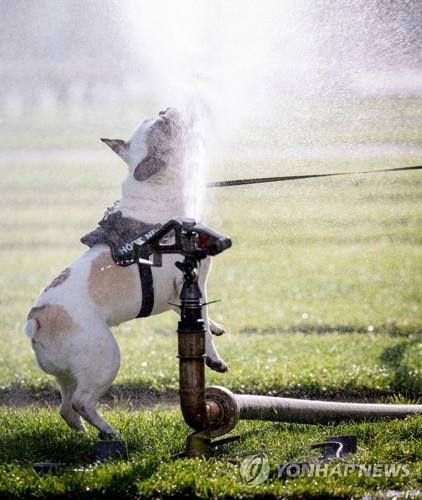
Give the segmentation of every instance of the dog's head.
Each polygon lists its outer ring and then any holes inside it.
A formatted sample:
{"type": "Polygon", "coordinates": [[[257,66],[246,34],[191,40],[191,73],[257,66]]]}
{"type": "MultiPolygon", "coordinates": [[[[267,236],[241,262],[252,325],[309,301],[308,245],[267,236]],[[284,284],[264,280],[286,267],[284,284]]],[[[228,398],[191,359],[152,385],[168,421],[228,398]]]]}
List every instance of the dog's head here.
{"type": "Polygon", "coordinates": [[[154,181],[160,179],[160,174],[164,174],[168,170],[180,168],[180,163],[183,156],[183,144],[184,124],[180,113],[173,108],[169,108],[159,113],[157,117],[143,121],[128,141],[117,139],[100,139],[106,144],[128,164],[130,170],[129,174],[137,181],[141,182],[150,179],[154,181]]]}

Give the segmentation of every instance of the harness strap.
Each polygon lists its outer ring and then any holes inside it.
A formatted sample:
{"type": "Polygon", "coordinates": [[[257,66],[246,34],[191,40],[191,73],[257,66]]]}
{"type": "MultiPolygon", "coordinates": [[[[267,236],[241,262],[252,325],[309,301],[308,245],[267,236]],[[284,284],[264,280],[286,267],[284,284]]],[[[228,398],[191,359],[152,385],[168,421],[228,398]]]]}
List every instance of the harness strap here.
{"type": "MultiPolygon", "coordinates": [[[[121,266],[127,266],[136,264],[132,257],[133,247],[133,242],[142,238],[147,239],[162,225],[158,224],[150,224],[128,217],[123,217],[122,211],[114,211],[118,204],[116,202],[112,207],[105,212],[103,219],[99,222],[99,226],[95,229],[81,238],[81,242],[92,248],[95,244],[107,244],[110,249],[112,257],[115,263],[121,266]]],[[[154,287],[152,271],[150,266],[138,263],[138,267],[142,294],[142,302],[140,310],[137,317],[146,317],[150,315],[154,306],[154,287]]],[[[147,259],[148,256],[141,255],[147,259]]]]}
{"type": "MultiPolygon", "coordinates": [[[[141,308],[137,316],[137,318],[150,316],[152,312],[154,304],[154,287],[152,271],[151,266],[139,263],[138,262],[138,267],[141,285],[142,295],[142,301],[141,308]]],[[[139,256],[148,260],[148,255],[141,252],[139,256]]]]}

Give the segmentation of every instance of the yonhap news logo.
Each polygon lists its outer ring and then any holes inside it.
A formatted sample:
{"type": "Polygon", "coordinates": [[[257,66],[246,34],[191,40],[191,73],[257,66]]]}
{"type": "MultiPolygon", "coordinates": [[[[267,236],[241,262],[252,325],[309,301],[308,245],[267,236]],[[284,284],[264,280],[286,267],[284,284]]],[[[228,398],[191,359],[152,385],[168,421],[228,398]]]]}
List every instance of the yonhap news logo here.
{"type": "Polygon", "coordinates": [[[269,478],[270,468],[268,458],[264,453],[259,453],[261,454],[251,455],[242,460],[239,471],[242,479],[245,484],[249,486],[257,486],[265,482],[269,478]]]}
{"type": "Polygon", "coordinates": [[[408,464],[368,464],[346,463],[291,463],[287,464],[277,464],[276,467],[278,478],[287,478],[310,477],[314,478],[321,477],[327,478],[330,477],[347,477],[348,475],[356,473],[358,477],[407,477],[410,473],[410,468],[408,464]]]}
{"type": "MultiPolygon", "coordinates": [[[[327,478],[346,477],[351,474],[355,474],[359,477],[395,477],[408,477],[410,474],[410,464],[368,464],[348,463],[342,462],[338,463],[311,463],[304,462],[300,463],[275,464],[276,474],[274,475],[280,479],[292,479],[305,477],[318,478],[327,478]]],[[[241,461],[239,471],[241,477],[244,483],[248,486],[258,486],[264,483],[270,477],[270,467],[267,455],[263,453],[248,456],[241,461]]]]}

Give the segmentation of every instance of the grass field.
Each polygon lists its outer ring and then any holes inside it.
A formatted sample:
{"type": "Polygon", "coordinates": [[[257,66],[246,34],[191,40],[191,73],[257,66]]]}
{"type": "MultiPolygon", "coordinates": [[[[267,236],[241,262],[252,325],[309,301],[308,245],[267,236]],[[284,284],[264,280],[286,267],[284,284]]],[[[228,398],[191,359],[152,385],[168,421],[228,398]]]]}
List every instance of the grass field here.
{"type": "MultiPolygon", "coordinates": [[[[0,317],[0,498],[59,497],[75,498],[111,495],[121,498],[185,496],[214,497],[288,497],[385,495],[393,490],[422,495],[422,416],[399,421],[324,426],[242,422],[238,428],[242,441],[217,448],[215,461],[172,461],[171,455],[182,449],[187,430],[177,406],[176,316],[172,313],[122,325],[114,330],[122,353],[122,365],[115,383],[103,401],[101,410],[121,432],[128,445],[129,460],[91,465],[89,458],[97,437],[92,429],[84,436],[73,434],[60,419],[57,409],[59,397],[53,380],[37,368],[29,342],[22,332],[26,314],[40,290],[84,249],[78,239],[96,224],[105,208],[118,198],[124,167],[113,161],[101,165],[91,158],[84,164],[67,162],[64,158],[39,164],[29,155],[24,159],[0,161],[2,217],[0,223],[1,286],[0,317]],[[345,477],[277,479],[274,465],[291,461],[317,460],[309,445],[331,435],[356,434],[360,451],[349,461],[364,464],[408,464],[410,473],[404,477],[360,477],[356,472],[345,477]],[[255,488],[243,483],[235,460],[257,453],[266,453],[271,465],[270,479],[255,488]],[[56,472],[38,473],[30,464],[44,461],[66,462],[68,466],[56,472]]],[[[422,332],[421,309],[422,269],[422,176],[418,172],[337,178],[213,191],[203,222],[233,238],[233,248],[216,258],[209,285],[209,299],[223,299],[209,310],[214,319],[225,324],[229,332],[215,342],[231,370],[226,376],[208,372],[206,381],[227,386],[237,392],[328,399],[391,402],[421,402],[422,387],[422,332]]],[[[324,163],[309,161],[302,169],[289,160],[283,163],[283,173],[358,170],[357,162],[333,159],[324,163]]],[[[281,170],[275,161],[264,166],[253,164],[225,165],[211,175],[212,179],[244,175],[271,175],[281,170]]],[[[420,163],[420,158],[410,154],[365,162],[365,169],[420,163]]]]}

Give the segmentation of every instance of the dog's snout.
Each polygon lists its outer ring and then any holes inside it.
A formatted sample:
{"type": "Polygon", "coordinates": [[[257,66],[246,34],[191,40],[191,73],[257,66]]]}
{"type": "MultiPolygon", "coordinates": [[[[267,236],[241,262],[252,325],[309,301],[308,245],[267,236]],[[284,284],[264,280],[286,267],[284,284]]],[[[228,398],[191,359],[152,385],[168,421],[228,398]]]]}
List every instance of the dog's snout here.
{"type": "Polygon", "coordinates": [[[170,137],[174,137],[179,136],[183,128],[183,121],[181,113],[177,109],[168,107],[165,111],[160,111],[157,119],[155,123],[156,127],[163,132],[166,136],[170,137]]]}
{"type": "Polygon", "coordinates": [[[179,122],[183,119],[181,114],[176,108],[168,107],[165,111],[160,111],[158,116],[161,118],[167,118],[173,121],[174,122],[179,122]]]}

